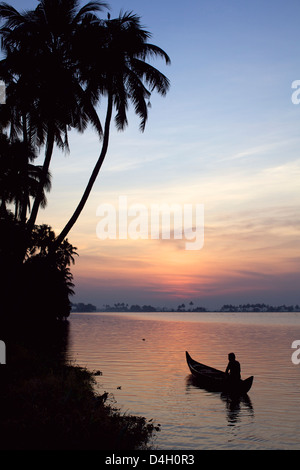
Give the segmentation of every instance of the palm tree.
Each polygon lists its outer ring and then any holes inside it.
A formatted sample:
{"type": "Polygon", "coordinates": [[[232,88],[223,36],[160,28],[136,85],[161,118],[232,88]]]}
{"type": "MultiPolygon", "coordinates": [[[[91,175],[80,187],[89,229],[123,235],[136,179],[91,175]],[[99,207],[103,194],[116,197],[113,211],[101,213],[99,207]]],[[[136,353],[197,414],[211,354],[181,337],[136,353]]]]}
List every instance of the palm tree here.
{"type": "MultiPolygon", "coordinates": [[[[27,211],[30,207],[30,198],[35,198],[39,187],[42,173],[42,167],[30,163],[36,158],[36,154],[33,148],[24,142],[17,140],[11,142],[5,134],[0,134],[0,193],[2,214],[7,214],[6,203],[14,203],[15,207],[15,219],[21,222],[25,226],[27,211]]],[[[42,192],[41,206],[44,208],[47,202],[46,198],[45,191],[50,191],[51,187],[51,176],[48,172],[42,192]]]]}
{"type": "Polygon", "coordinates": [[[35,136],[39,146],[45,146],[45,156],[39,188],[36,195],[27,226],[28,232],[32,232],[42,200],[42,191],[46,181],[55,144],[63,149],[68,149],[68,129],[75,128],[82,133],[90,121],[101,136],[102,130],[100,121],[94,107],[95,101],[81,86],[80,73],[80,66],[73,53],[73,41],[79,43],[79,37],[85,30],[83,25],[98,21],[97,12],[103,9],[106,5],[99,1],[90,2],[80,9],[78,0],[40,0],[36,10],[20,13],[5,2],[0,5],[0,17],[6,21],[0,31],[2,38],[2,47],[5,53],[5,58],[0,70],[4,68],[11,84],[7,91],[12,91],[12,100],[22,119],[10,122],[12,134],[17,133],[21,126],[28,128],[35,136]]]}
{"type": "Polygon", "coordinates": [[[75,260],[74,256],[79,254],[76,253],[77,248],[70,244],[67,239],[60,245],[58,249],[54,254],[49,252],[55,238],[55,234],[50,226],[44,224],[39,226],[35,226],[32,235],[31,241],[31,245],[27,252],[27,260],[35,256],[38,256],[44,258],[48,258],[58,269],[62,270],[69,267],[71,264],[75,264],[75,260]],[[53,255],[52,259],[49,255],[53,255]]]}
{"type": "Polygon", "coordinates": [[[86,56],[86,74],[81,76],[87,81],[87,89],[97,96],[106,95],[107,99],[107,107],[102,147],[100,154],[82,197],[75,211],[55,242],[56,248],[63,241],[77,220],[85,205],[107,153],[113,109],[116,109],[115,123],[118,130],[124,130],[128,123],[127,114],[129,103],[133,104],[135,112],[140,117],[140,130],[144,131],[148,115],[149,98],[154,90],[164,97],[169,89],[169,80],[160,72],[145,60],[154,57],[162,57],[168,65],[170,60],[167,54],[160,48],[147,42],[151,35],[141,27],[140,18],[132,13],[121,14],[117,19],[108,19],[89,32],[94,35],[94,42],[100,44],[97,55],[93,49],[93,56],[86,56]]]}
{"type": "MultiPolygon", "coordinates": [[[[25,261],[23,265],[23,271],[25,276],[24,289],[25,302],[32,294],[33,285],[36,299],[31,314],[39,318],[41,306],[43,306],[43,317],[51,319],[56,318],[66,318],[70,314],[71,306],[69,297],[74,294],[73,287],[73,276],[70,270],[70,265],[75,263],[76,248],[66,240],[61,244],[56,252],[49,251],[55,237],[53,230],[48,225],[34,226],[31,238],[31,246],[28,248],[25,261]]],[[[30,305],[33,304],[29,299],[30,305]]]]}

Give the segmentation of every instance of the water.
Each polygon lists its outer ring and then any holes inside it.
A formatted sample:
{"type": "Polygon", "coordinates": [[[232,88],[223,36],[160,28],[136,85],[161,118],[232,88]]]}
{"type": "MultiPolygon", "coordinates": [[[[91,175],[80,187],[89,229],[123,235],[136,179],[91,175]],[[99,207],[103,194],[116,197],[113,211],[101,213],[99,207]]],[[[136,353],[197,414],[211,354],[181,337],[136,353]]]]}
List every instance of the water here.
{"type": "Polygon", "coordinates": [[[143,416],[161,425],[161,431],[157,433],[154,444],[155,448],[163,450],[230,449],[300,449],[300,366],[292,363],[292,342],[300,339],[300,313],[135,313],[131,314],[119,313],[72,314],[70,322],[70,343],[68,357],[80,365],[95,371],[100,370],[103,375],[96,377],[99,394],[105,391],[114,397],[121,411],[143,416]],[[234,402],[220,394],[201,389],[192,383],[185,357],[186,350],[198,361],[225,371],[228,352],[234,351],[242,367],[242,379],[254,374],[253,385],[247,396],[234,402]]]}

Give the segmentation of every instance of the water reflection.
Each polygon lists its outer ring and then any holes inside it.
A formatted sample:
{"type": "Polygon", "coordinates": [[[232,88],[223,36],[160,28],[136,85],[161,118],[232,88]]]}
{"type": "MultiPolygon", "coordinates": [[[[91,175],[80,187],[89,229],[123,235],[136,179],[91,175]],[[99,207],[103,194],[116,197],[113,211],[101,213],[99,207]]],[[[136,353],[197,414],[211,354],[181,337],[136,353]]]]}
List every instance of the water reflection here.
{"type": "Polygon", "coordinates": [[[70,321],[71,328],[68,355],[69,359],[91,370],[101,370],[104,374],[97,379],[101,395],[105,391],[112,393],[121,409],[153,419],[161,425],[162,430],[157,436],[157,446],[161,449],[236,449],[241,450],[280,449],[299,448],[300,443],[298,430],[300,419],[299,367],[291,362],[291,348],[292,340],[300,337],[300,324],[293,323],[282,313],[282,325],[276,315],[273,326],[271,313],[267,324],[264,314],[261,319],[249,315],[249,323],[245,315],[235,315],[236,323],[226,319],[227,315],[209,313],[209,317],[189,320],[189,313],[184,314],[184,321],[172,321],[172,316],[161,321],[156,313],[153,319],[150,313],[145,318],[108,314],[75,314],[70,321]],[[184,354],[188,349],[205,364],[211,364],[221,369],[225,368],[228,351],[232,350],[234,337],[234,348],[240,359],[244,376],[255,375],[255,386],[248,392],[253,404],[247,396],[235,399],[201,389],[185,378],[189,373],[184,354]]]}
{"type": "Polygon", "coordinates": [[[254,412],[252,403],[248,395],[240,396],[232,396],[225,393],[221,393],[220,398],[224,402],[226,406],[227,418],[229,425],[234,425],[240,421],[240,417],[241,411],[248,410],[247,416],[254,416],[254,412]]]}
{"type": "Polygon", "coordinates": [[[198,388],[200,390],[204,390],[211,395],[219,396],[221,400],[225,405],[226,417],[228,422],[228,426],[234,426],[240,422],[242,416],[250,416],[254,417],[254,411],[252,403],[250,397],[247,395],[234,395],[227,393],[223,392],[221,393],[216,391],[208,390],[200,386],[193,376],[189,375],[186,379],[186,391],[189,392],[194,388],[198,388]]]}

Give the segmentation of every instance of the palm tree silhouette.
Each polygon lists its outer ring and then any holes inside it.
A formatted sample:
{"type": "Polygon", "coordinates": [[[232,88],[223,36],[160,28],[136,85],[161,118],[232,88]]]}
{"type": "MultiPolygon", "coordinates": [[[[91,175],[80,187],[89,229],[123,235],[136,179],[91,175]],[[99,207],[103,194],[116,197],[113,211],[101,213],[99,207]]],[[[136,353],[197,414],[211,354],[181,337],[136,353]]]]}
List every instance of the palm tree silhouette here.
{"type": "Polygon", "coordinates": [[[140,117],[140,130],[144,131],[148,115],[149,100],[154,90],[164,97],[169,89],[169,79],[150,64],[145,61],[152,57],[159,57],[165,60],[166,64],[170,64],[170,57],[160,48],[147,42],[150,37],[149,33],[141,27],[140,18],[132,13],[124,13],[114,20],[109,18],[90,30],[95,44],[102,44],[97,54],[86,54],[85,59],[87,64],[85,79],[87,83],[87,88],[98,98],[102,95],[107,96],[107,107],[102,147],[100,154],[82,197],[72,216],[56,240],[55,246],[59,245],[65,238],[77,220],[85,205],[102,165],[108,149],[111,121],[114,107],[116,111],[115,123],[118,130],[124,130],[128,123],[127,114],[129,103],[133,104],[135,112],[140,117]]]}
{"type": "MultiPolygon", "coordinates": [[[[89,122],[93,125],[102,139],[102,146],[100,154],[82,197],[72,216],[53,244],[53,250],[57,248],[63,241],[77,220],[85,205],[107,153],[113,112],[115,109],[115,123],[118,130],[124,130],[128,123],[127,112],[130,102],[140,119],[140,130],[144,131],[148,115],[151,94],[155,91],[164,97],[169,89],[169,79],[150,64],[148,59],[160,57],[169,65],[170,60],[167,54],[160,48],[148,42],[150,35],[141,25],[139,17],[131,13],[120,14],[119,18],[100,20],[96,14],[107,5],[98,1],[90,2],[81,8],[78,0],[40,0],[36,9],[21,13],[6,3],[0,4],[0,18],[6,20],[0,31],[5,58],[0,62],[0,76],[7,84],[7,99],[6,118],[10,126],[10,137],[12,141],[21,136],[28,147],[32,141],[37,148],[45,147],[45,158],[40,172],[38,188],[34,193],[34,200],[27,226],[28,236],[32,234],[39,209],[43,200],[43,190],[46,186],[54,145],[68,151],[68,132],[72,127],[83,133],[89,122]],[[105,95],[107,102],[107,108],[104,130],[95,107],[105,95]]],[[[22,217],[24,221],[24,203],[22,217]]]]}
{"type": "Polygon", "coordinates": [[[6,21],[0,31],[2,38],[2,47],[5,53],[5,58],[0,69],[5,71],[6,76],[0,77],[9,82],[7,90],[8,103],[10,94],[16,110],[15,115],[20,115],[21,119],[11,120],[11,133],[16,134],[22,125],[34,133],[38,146],[45,146],[45,155],[40,182],[27,226],[28,232],[32,232],[43,197],[43,189],[45,185],[55,144],[62,149],[68,149],[68,132],[72,127],[83,133],[90,121],[101,136],[102,130],[101,124],[94,107],[95,101],[92,95],[82,88],[80,77],[80,65],[73,52],[73,42],[78,44],[86,31],[86,25],[98,20],[96,13],[104,8],[105,4],[99,1],[91,2],[80,8],[78,0],[40,0],[36,10],[20,13],[11,6],[5,3],[0,4],[0,17],[6,21]]]}
{"type": "MultiPolygon", "coordinates": [[[[34,150],[24,142],[17,140],[10,142],[6,135],[0,133],[0,184],[1,212],[4,216],[7,214],[6,203],[14,203],[15,207],[15,219],[21,222],[25,226],[27,211],[30,207],[30,198],[35,198],[39,187],[42,173],[42,167],[31,163],[37,156],[34,150]]],[[[51,187],[51,176],[48,172],[43,188],[41,202],[41,206],[45,208],[47,201],[45,191],[50,191],[51,187]]]]}

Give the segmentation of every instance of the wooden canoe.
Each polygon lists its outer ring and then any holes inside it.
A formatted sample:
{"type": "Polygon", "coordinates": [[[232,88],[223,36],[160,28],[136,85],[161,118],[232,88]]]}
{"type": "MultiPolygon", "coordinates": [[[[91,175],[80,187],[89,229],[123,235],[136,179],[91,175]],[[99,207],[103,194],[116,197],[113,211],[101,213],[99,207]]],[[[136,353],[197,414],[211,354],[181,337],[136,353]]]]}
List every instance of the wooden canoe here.
{"type": "Polygon", "coordinates": [[[197,382],[198,385],[209,390],[216,391],[232,393],[240,395],[247,394],[251,387],[253,382],[253,376],[250,377],[244,380],[232,383],[228,375],[224,372],[200,363],[191,358],[191,357],[186,350],[186,357],[187,363],[191,373],[197,382]]]}

